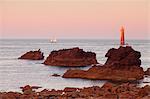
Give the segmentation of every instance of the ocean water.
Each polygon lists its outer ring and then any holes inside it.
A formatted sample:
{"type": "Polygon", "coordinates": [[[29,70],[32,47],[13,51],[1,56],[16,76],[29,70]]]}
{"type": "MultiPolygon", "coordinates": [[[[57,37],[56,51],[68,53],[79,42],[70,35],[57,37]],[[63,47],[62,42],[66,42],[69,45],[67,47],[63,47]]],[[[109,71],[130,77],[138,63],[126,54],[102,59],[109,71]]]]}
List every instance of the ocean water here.
{"type": "MultiPolygon", "coordinates": [[[[29,85],[40,86],[44,88],[53,89],[53,88],[58,89],[62,89],[66,87],[82,87],[97,86],[101,86],[106,81],[95,80],[75,79],[67,79],[59,77],[56,77],[50,76],[55,73],[62,75],[68,69],[72,67],[45,66],[47,65],[41,64],[44,60],[40,61],[22,60],[16,59],[26,52],[32,50],[37,50],[40,48],[42,52],[44,52],[45,59],[48,56],[51,51],[56,50],[62,49],[66,48],[79,47],[85,50],[86,51],[91,51],[96,53],[98,62],[102,64],[104,64],[106,60],[105,55],[107,51],[111,48],[118,48],[119,46],[119,41],[117,40],[101,40],[95,39],[91,40],[83,39],[68,39],[60,40],[59,39],[57,43],[50,43],[50,41],[46,39],[22,39],[24,40],[18,39],[1,39],[0,42],[0,91],[20,91],[19,87],[29,84],[29,85]]],[[[141,66],[146,70],[150,65],[150,40],[127,40],[128,44],[132,46],[135,50],[140,51],[142,56],[141,55],[142,64],[141,66]]],[[[145,79],[140,82],[146,81],[150,81],[150,77],[146,77],[145,79]]],[[[87,67],[77,67],[75,68],[85,69],[85,70],[89,68],[89,66],[87,67]]],[[[140,84],[144,85],[144,82],[140,84]]]]}

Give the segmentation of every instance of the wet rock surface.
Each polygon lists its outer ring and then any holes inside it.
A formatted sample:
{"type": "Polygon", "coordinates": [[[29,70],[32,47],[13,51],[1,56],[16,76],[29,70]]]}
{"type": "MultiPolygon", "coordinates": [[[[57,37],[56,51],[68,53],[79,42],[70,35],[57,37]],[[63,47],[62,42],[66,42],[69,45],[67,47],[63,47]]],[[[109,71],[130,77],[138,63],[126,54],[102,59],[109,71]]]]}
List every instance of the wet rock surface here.
{"type": "Polygon", "coordinates": [[[43,54],[40,50],[40,49],[37,51],[30,51],[24,54],[20,57],[17,59],[22,59],[35,60],[43,60],[44,58],[43,54]]]}
{"type": "Polygon", "coordinates": [[[81,70],[77,69],[73,70],[70,69],[65,72],[63,76],[65,78],[75,78],[92,79],[105,80],[122,81],[133,81],[143,79],[144,75],[144,72],[142,67],[140,67],[141,62],[140,59],[140,52],[135,51],[130,47],[121,47],[117,49],[111,49],[107,52],[106,57],[108,57],[107,61],[106,62],[103,66],[94,66],[87,70],[81,70]]]}
{"type": "Polygon", "coordinates": [[[79,49],[77,46],[76,48],[66,49],[64,49],[56,51],[52,51],[44,62],[45,65],[56,66],[86,66],[94,64],[97,64],[96,55],[95,53],[91,52],[86,52],[82,50],[84,49],[79,49]]]}
{"type": "Polygon", "coordinates": [[[102,87],[96,86],[91,87],[77,88],[66,87],[65,89],[61,90],[57,90],[53,89],[51,90],[45,89],[39,92],[34,91],[31,86],[27,85],[26,88],[24,88],[23,92],[19,93],[20,92],[0,92],[0,99],[149,99],[150,91],[150,86],[148,85],[145,86],[141,88],[137,87],[137,85],[135,84],[126,83],[120,84],[115,84],[107,82],[102,87]]]}

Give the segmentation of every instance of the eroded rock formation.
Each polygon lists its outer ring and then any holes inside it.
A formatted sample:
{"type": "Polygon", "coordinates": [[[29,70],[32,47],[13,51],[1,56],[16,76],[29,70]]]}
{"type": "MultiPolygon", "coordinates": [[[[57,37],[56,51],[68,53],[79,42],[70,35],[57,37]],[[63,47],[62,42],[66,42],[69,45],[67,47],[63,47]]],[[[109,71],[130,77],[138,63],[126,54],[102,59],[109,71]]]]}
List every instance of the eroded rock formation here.
{"type": "Polygon", "coordinates": [[[44,58],[43,54],[40,50],[40,49],[37,51],[30,51],[24,54],[20,57],[17,59],[22,59],[35,60],[43,60],[44,58]]]}
{"type": "Polygon", "coordinates": [[[63,77],[66,78],[75,78],[92,79],[105,80],[122,81],[133,81],[143,79],[144,75],[144,72],[142,67],[140,67],[141,62],[140,57],[140,52],[135,51],[130,47],[121,47],[117,49],[110,49],[106,55],[108,58],[106,62],[103,66],[94,66],[92,67],[88,70],[71,70],[71,69],[64,73],[63,77]]]}
{"type": "Polygon", "coordinates": [[[56,51],[52,51],[47,58],[44,63],[45,65],[56,66],[86,66],[94,64],[97,64],[96,55],[95,53],[91,52],[86,52],[82,50],[84,49],[79,49],[77,46],[76,48],[66,49],[56,51]]]}
{"type": "Polygon", "coordinates": [[[141,55],[140,52],[134,50],[132,47],[128,46],[126,47],[120,47],[117,49],[113,48],[108,51],[105,56],[105,57],[109,57],[108,58],[105,64],[107,65],[120,66],[139,66],[141,65],[141,61],[140,59],[141,55]]]}

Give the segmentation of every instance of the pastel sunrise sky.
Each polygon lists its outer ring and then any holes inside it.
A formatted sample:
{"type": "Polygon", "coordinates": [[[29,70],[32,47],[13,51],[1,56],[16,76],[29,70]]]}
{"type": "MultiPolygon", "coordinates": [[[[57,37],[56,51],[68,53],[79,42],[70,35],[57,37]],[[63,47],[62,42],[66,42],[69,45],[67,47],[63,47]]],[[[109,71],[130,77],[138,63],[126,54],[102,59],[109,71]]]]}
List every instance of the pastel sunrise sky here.
{"type": "Polygon", "coordinates": [[[0,0],[0,38],[49,38],[53,37],[60,38],[87,38],[96,39],[94,38],[101,39],[119,39],[120,35],[119,31],[122,24],[125,28],[125,37],[128,39],[150,39],[150,0],[0,0]]]}

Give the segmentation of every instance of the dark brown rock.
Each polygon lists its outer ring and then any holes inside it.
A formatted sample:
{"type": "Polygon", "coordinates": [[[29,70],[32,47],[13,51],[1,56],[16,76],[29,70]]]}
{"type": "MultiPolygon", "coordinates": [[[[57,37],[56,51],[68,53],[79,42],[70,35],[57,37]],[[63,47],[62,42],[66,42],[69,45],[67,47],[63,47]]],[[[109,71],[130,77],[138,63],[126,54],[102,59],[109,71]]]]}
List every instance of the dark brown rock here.
{"type": "Polygon", "coordinates": [[[107,62],[102,66],[94,66],[92,67],[88,70],[67,70],[62,77],[67,78],[77,78],[90,79],[105,80],[122,81],[134,81],[138,80],[143,79],[144,75],[144,72],[142,67],[140,67],[140,53],[136,51],[135,51],[130,47],[121,47],[118,49],[113,49],[109,50],[107,54],[106,55],[108,58],[107,62]],[[116,60],[115,57],[115,53],[116,55],[116,60]],[[120,54],[117,54],[118,53],[120,54]]]}
{"type": "Polygon", "coordinates": [[[22,92],[28,91],[32,91],[32,87],[29,85],[27,85],[23,87],[19,87],[22,89],[22,92]]]}
{"type": "Polygon", "coordinates": [[[81,49],[80,50],[77,46],[76,48],[69,49],[65,49],[56,51],[52,51],[45,61],[44,62],[45,65],[58,66],[86,66],[94,64],[97,64],[96,55],[95,53],[91,52],[86,52],[81,49]]]}
{"type": "Polygon", "coordinates": [[[5,92],[1,93],[0,91],[0,99],[19,99],[22,94],[18,92],[5,92]]]}
{"type": "Polygon", "coordinates": [[[58,74],[56,74],[54,73],[52,76],[57,77],[61,76],[58,74]]]}
{"type": "Polygon", "coordinates": [[[22,89],[22,92],[29,91],[33,91],[33,89],[38,89],[43,87],[35,86],[25,85],[27,86],[21,87],[19,88],[22,89]]]}
{"type": "Polygon", "coordinates": [[[136,99],[136,95],[135,97],[134,94],[129,93],[131,92],[122,92],[121,94],[120,92],[118,99],[136,99]]]}
{"type": "Polygon", "coordinates": [[[0,92],[0,99],[149,99],[150,91],[150,86],[148,85],[145,86],[141,88],[139,86],[138,88],[136,84],[125,83],[121,84],[105,83],[102,87],[96,86],[80,88],[75,88],[67,87],[63,90],[54,90],[56,89],[49,90],[45,89],[39,92],[33,91],[32,90],[32,86],[26,85],[25,87],[21,87],[24,88],[23,93],[15,92],[0,92]],[[27,91],[29,92],[26,92],[27,91]]]}
{"type": "Polygon", "coordinates": [[[103,99],[118,99],[118,95],[117,94],[107,93],[109,94],[105,94],[102,98],[103,99]]]}
{"type": "Polygon", "coordinates": [[[101,88],[106,91],[113,92],[113,89],[116,85],[109,82],[106,82],[101,88]]]}
{"type": "Polygon", "coordinates": [[[150,95],[150,86],[148,85],[147,85],[143,87],[139,90],[139,93],[138,91],[139,96],[143,97],[149,95],[150,95]]]}
{"type": "Polygon", "coordinates": [[[77,91],[79,89],[77,88],[66,87],[64,90],[64,92],[70,92],[77,91]]]}
{"type": "Polygon", "coordinates": [[[145,72],[144,71],[145,75],[149,75],[150,77],[150,68],[148,68],[145,72]]]}
{"type": "Polygon", "coordinates": [[[17,59],[22,59],[35,60],[43,60],[44,58],[43,54],[40,50],[40,49],[37,51],[30,51],[24,54],[20,57],[17,59]]]}
{"type": "Polygon", "coordinates": [[[100,67],[98,66],[93,66],[93,67],[86,71],[84,70],[71,70],[71,69],[66,71],[62,77],[65,78],[78,78],[89,79],[104,80],[120,81],[133,81],[143,79],[144,73],[142,68],[137,66],[132,66],[132,68],[129,68],[125,67],[121,69],[113,69],[109,67],[105,66],[100,67]]]}
{"type": "Polygon", "coordinates": [[[109,65],[122,66],[139,66],[141,65],[141,61],[140,58],[141,56],[140,52],[136,51],[131,47],[130,46],[122,47],[121,46],[117,49],[113,48],[108,51],[105,56],[105,57],[109,57],[108,58],[105,64],[105,65],[109,65]]]}

